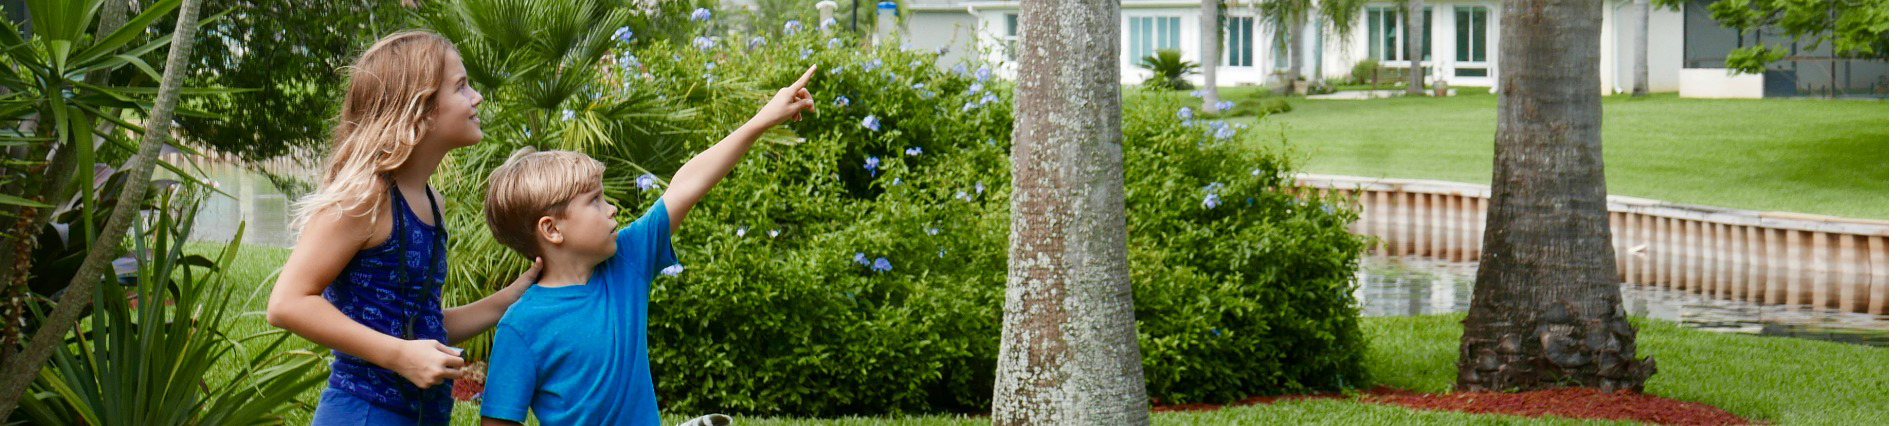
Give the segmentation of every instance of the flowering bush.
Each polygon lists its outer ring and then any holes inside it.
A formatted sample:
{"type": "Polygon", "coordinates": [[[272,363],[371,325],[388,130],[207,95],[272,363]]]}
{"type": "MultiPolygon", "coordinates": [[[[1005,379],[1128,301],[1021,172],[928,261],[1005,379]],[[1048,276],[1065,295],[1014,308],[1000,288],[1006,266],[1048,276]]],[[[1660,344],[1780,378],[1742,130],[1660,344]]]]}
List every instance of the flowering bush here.
{"type": "MultiPolygon", "coordinates": [[[[599,99],[648,98],[694,114],[682,128],[609,144],[563,145],[559,134],[484,142],[582,149],[607,163],[609,192],[622,206],[622,224],[652,204],[682,157],[652,158],[622,145],[676,144],[683,154],[707,148],[752,115],[771,90],[789,83],[811,63],[820,67],[808,89],[821,100],[819,110],[767,134],[719,186],[703,199],[673,239],[682,267],[653,283],[649,322],[651,361],[660,402],[666,411],[814,415],[984,411],[989,403],[998,347],[1009,228],[1011,87],[986,64],[940,64],[939,52],[863,46],[798,24],[766,31],[608,51],[599,99]]],[[[1245,127],[1181,117],[1157,94],[1129,98],[1125,122],[1131,265],[1149,393],[1166,401],[1223,401],[1247,394],[1354,385],[1363,380],[1355,313],[1346,294],[1363,242],[1344,231],[1354,212],[1289,193],[1288,171],[1245,127]]],[[[510,261],[460,265],[497,281],[521,270],[510,261]]],[[[576,101],[577,122],[595,119],[594,104],[576,101]]],[[[456,234],[485,240],[486,230],[464,226],[456,234]]],[[[465,171],[463,176],[484,176],[489,165],[465,171]]],[[[511,149],[486,150],[504,157],[511,149]]]]}

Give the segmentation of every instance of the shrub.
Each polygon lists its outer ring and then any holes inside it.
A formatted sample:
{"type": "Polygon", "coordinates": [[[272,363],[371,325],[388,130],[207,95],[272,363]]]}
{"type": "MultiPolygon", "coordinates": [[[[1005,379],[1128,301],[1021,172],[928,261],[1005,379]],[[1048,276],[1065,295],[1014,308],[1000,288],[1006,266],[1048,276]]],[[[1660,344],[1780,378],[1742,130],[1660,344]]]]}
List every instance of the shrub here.
{"type": "Polygon", "coordinates": [[[1291,105],[1283,99],[1273,99],[1266,101],[1264,108],[1265,114],[1276,114],[1290,112],[1292,109],[1291,105]]]}
{"type": "Polygon", "coordinates": [[[1154,73],[1151,77],[1142,83],[1146,87],[1169,90],[1184,90],[1194,87],[1185,79],[1186,75],[1194,73],[1200,66],[1194,62],[1182,60],[1180,51],[1173,49],[1160,49],[1150,56],[1142,58],[1140,67],[1154,73]]]}
{"type": "Polygon", "coordinates": [[[1356,62],[1351,71],[1352,84],[1368,84],[1377,72],[1380,65],[1378,61],[1371,59],[1368,59],[1356,62]]]}
{"type": "MultiPolygon", "coordinates": [[[[867,50],[805,29],[789,35],[731,36],[696,47],[685,43],[606,52],[619,60],[601,79],[599,99],[645,98],[696,115],[678,130],[632,142],[647,145],[673,141],[681,152],[703,151],[752,114],[769,90],[789,83],[811,63],[820,68],[810,87],[820,110],[767,135],[697,207],[673,240],[685,271],[654,281],[649,322],[651,360],[660,403],[669,412],[822,415],[982,411],[989,403],[998,347],[1009,228],[1011,87],[982,64],[944,64],[938,53],[886,47],[867,50]]],[[[1131,266],[1149,393],[1166,401],[1225,401],[1244,395],[1356,385],[1363,380],[1360,340],[1348,285],[1364,243],[1344,230],[1355,213],[1320,199],[1294,195],[1282,157],[1261,149],[1245,127],[1180,118],[1166,96],[1131,95],[1124,114],[1131,266]],[[1203,209],[1208,193],[1223,200],[1203,209]]],[[[637,190],[631,181],[643,173],[670,174],[621,142],[577,146],[607,163],[609,192],[623,207],[623,222],[642,212],[663,189],[637,190]]],[[[558,147],[562,137],[553,132],[533,137],[510,136],[459,152],[451,175],[478,180],[516,145],[558,147]]],[[[457,266],[498,286],[522,269],[517,256],[494,263],[458,257],[457,266]]],[[[449,221],[467,245],[493,245],[479,220],[449,221]]],[[[595,121],[583,105],[573,121],[595,121]]]]}

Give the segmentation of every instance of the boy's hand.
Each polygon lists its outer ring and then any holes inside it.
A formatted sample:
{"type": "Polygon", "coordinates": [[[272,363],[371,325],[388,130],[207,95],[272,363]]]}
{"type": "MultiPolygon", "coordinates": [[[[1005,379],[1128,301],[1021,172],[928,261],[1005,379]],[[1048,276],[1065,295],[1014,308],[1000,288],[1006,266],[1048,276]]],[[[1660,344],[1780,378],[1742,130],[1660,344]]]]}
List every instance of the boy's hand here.
{"type": "Polygon", "coordinates": [[[815,111],[815,103],[812,96],[805,88],[817,69],[814,64],[794,83],[777,91],[771,100],[750,120],[768,127],[777,125],[789,120],[797,121],[802,118],[801,111],[815,111]]]}

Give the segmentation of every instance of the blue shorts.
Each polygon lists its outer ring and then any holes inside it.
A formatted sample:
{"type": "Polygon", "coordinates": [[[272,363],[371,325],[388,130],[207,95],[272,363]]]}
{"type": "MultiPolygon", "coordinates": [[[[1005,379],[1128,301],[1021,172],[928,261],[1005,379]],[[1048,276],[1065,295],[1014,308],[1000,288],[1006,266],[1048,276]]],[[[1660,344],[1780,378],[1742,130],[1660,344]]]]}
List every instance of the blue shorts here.
{"type": "Polygon", "coordinates": [[[320,398],[312,418],[312,426],[384,426],[447,425],[448,421],[436,422],[421,422],[417,418],[388,410],[372,404],[362,399],[331,387],[326,387],[321,393],[320,398]]]}

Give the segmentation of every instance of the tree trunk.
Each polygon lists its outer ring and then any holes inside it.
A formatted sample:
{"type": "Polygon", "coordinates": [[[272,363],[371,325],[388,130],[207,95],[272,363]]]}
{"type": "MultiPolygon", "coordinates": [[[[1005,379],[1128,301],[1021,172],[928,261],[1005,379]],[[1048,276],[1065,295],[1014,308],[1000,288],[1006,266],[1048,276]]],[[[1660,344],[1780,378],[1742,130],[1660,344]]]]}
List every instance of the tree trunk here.
{"type": "Polygon", "coordinates": [[[1632,389],[1640,392],[1655,368],[1653,360],[1635,359],[1635,331],[1624,316],[1612,255],[1601,150],[1600,46],[1601,0],[1516,0],[1503,2],[1499,101],[1493,181],[1479,269],[1461,342],[1456,391],[1510,391],[1581,385],[1605,390],[1632,389]]]}
{"type": "Polygon", "coordinates": [[[1031,0],[1022,2],[1023,42],[1013,137],[1010,258],[991,420],[995,425],[1124,425],[1148,423],[1148,406],[1135,327],[1128,265],[1121,141],[1119,66],[1115,62],[1120,41],[1118,0],[1031,0]]]}
{"type": "Polygon", "coordinates": [[[1409,0],[1406,18],[1408,54],[1410,61],[1408,95],[1424,95],[1423,75],[1421,63],[1423,55],[1423,0],[1409,0]]]}
{"type": "MultiPolygon", "coordinates": [[[[1294,91],[1295,83],[1303,75],[1303,50],[1304,40],[1303,29],[1305,25],[1305,15],[1303,11],[1298,13],[1291,19],[1292,23],[1287,31],[1288,55],[1290,72],[1287,78],[1285,89],[1285,95],[1295,95],[1294,91]]],[[[1305,1],[1303,0],[1281,0],[1285,1],[1305,1]]]]}
{"type": "Polygon", "coordinates": [[[1631,91],[1632,97],[1641,97],[1649,95],[1649,75],[1648,56],[1649,22],[1651,8],[1648,0],[1635,0],[1634,3],[1638,11],[1636,22],[1636,33],[1634,53],[1634,84],[1631,91]]]}
{"type": "Polygon", "coordinates": [[[1222,30],[1218,9],[1220,0],[1201,0],[1201,46],[1203,85],[1204,94],[1201,109],[1204,113],[1215,114],[1219,100],[1216,77],[1218,67],[1223,64],[1225,58],[1220,49],[1222,30]]]}
{"type": "Polygon", "coordinates": [[[182,0],[159,90],[138,151],[124,166],[128,174],[118,199],[104,226],[89,247],[87,255],[53,311],[34,333],[25,350],[6,361],[4,374],[0,374],[0,419],[8,418],[42,365],[50,355],[55,344],[62,344],[66,333],[73,328],[81,312],[93,299],[94,287],[104,279],[104,271],[135,215],[147,190],[160,148],[169,135],[172,115],[186,71],[185,64],[195,39],[198,22],[200,0],[182,0]]]}

